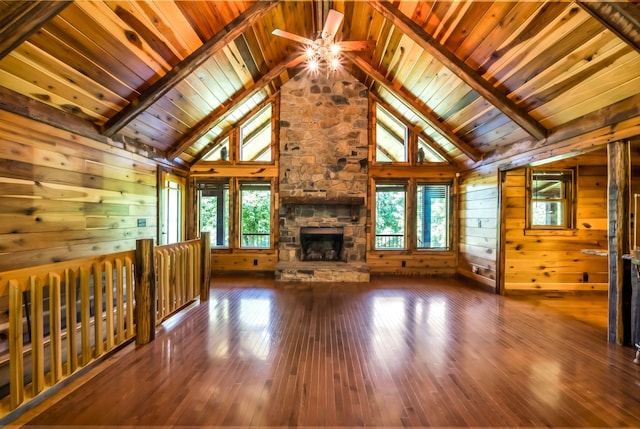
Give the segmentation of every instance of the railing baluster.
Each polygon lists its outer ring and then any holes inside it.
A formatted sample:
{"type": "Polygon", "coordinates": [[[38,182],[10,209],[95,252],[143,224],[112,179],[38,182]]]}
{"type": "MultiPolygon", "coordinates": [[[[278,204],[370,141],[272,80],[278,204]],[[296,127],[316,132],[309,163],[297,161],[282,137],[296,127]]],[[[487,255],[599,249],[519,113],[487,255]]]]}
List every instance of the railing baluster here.
{"type": "Polygon", "coordinates": [[[103,296],[102,267],[102,263],[97,262],[93,264],[94,292],[94,330],[95,334],[94,341],[94,357],[98,357],[102,355],[104,347],[103,336],[104,332],[103,327],[103,320],[102,316],[103,312],[103,296]]]}
{"type": "Polygon", "coordinates": [[[105,281],[104,285],[105,289],[105,308],[106,350],[104,351],[110,351],[114,346],[115,341],[114,336],[114,316],[113,312],[114,308],[113,291],[113,265],[109,260],[104,262],[105,281]]]}
{"type": "Polygon", "coordinates": [[[24,401],[24,370],[23,347],[23,318],[22,314],[23,308],[22,290],[18,282],[14,280],[9,280],[9,332],[10,370],[10,406],[12,410],[18,407],[24,401]]]}
{"type": "Polygon", "coordinates": [[[58,383],[62,378],[62,332],[60,282],[60,276],[55,273],[49,273],[49,333],[50,363],[51,385],[58,383]]]}
{"type": "Polygon", "coordinates": [[[43,316],[43,287],[39,278],[31,276],[29,281],[30,285],[31,299],[31,344],[32,350],[31,354],[32,362],[32,380],[33,396],[35,396],[43,390],[45,384],[44,377],[44,339],[43,316]]]}
{"type": "Polygon", "coordinates": [[[125,326],[124,301],[124,292],[123,277],[124,273],[123,268],[123,262],[121,258],[117,258],[115,262],[116,262],[116,333],[116,340],[117,344],[121,344],[125,340],[124,331],[125,326]]]}
{"type": "Polygon", "coordinates": [[[88,364],[91,359],[92,353],[90,327],[91,327],[90,314],[90,283],[89,278],[90,274],[88,269],[85,266],[80,269],[80,283],[81,305],[81,333],[82,355],[82,361],[81,365],[84,366],[88,364]]]}
{"type": "Polygon", "coordinates": [[[78,363],[77,340],[77,286],[77,277],[76,272],[70,269],[66,269],[65,272],[66,321],[67,343],[67,374],[73,373],[77,368],[78,363]]]}
{"type": "Polygon", "coordinates": [[[129,339],[135,336],[134,311],[135,302],[134,291],[134,269],[133,260],[129,257],[125,257],[126,281],[126,292],[125,296],[126,302],[126,338],[129,339]]]}

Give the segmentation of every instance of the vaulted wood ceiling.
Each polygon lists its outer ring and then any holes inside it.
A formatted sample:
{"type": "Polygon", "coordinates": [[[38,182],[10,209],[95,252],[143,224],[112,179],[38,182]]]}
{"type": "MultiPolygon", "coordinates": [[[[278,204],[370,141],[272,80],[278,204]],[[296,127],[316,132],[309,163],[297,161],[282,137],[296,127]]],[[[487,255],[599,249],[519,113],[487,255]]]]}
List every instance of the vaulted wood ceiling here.
{"type": "Polygon", "coordinates": [[[627,123],[630,134],[640,126],[640,7],[638,2],[448,1],[200,1],[84,1],[70,2],[1,0],[0,9],[0,107],[77,130],[84,129],[110,141],[149,151],[155,158],[184,165],[192,164],[210,144],[277,93],[280,86],[299,73],[307,73],[299,44],[271,34],[276,27],[312,39],[321,29],[330,8],[345,14],[337,40],[375,40],[375,49],[345,55],[343,67],[367,86],[374,97],[403,115],[459,165],[472,166],[523,147],[531,149],[578,136],[592,127],[627,123]]]}

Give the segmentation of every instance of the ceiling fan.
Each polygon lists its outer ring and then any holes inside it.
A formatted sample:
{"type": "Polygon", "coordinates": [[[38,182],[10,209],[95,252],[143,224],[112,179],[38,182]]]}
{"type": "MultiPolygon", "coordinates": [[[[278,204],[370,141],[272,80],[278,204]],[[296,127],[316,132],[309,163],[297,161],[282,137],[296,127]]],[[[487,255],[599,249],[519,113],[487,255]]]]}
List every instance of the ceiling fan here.
{"type": "Polygon", "coordinates": [[[332,71],[337,70],[341,63],[341,52],[348,51],[361,51],[373,48],[376,43],[374,40],[362,41],[335,41],[336,34],[343,20],[344,14],[333,9],[329,9],[321,34],[314,41],[305,37],[279,29],[273,30],[272,34],[295,41],[304,45],[308,66],[311,71],[318,71],[322,62],[332,71]]]}

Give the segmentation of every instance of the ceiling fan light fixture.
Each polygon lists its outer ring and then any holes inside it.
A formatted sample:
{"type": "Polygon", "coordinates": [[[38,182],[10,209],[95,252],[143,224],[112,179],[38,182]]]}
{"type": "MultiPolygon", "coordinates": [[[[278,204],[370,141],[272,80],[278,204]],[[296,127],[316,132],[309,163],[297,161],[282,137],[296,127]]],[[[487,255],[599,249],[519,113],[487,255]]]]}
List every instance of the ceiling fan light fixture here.
{"type": "Polygon", "coordinates": [[[335,56],[331,58],[329,65],[332,71],[336,71],[340,66],[340,59],[337,57],[335,56]]]}
{"type": "Polygon", "coordinates": [[[310,71],[311,70],[313,72],[317,72],[319,68],[319,64],[317,59],[312,57],[308,60],[307,65],[310,71]]]}
{"type": "Polygon", "coordinates": [[[317,54],[316,55],[316,50],[311,46],[307,46],[305,50],[305,53],[308,59],[314,58],[317,54]]]}

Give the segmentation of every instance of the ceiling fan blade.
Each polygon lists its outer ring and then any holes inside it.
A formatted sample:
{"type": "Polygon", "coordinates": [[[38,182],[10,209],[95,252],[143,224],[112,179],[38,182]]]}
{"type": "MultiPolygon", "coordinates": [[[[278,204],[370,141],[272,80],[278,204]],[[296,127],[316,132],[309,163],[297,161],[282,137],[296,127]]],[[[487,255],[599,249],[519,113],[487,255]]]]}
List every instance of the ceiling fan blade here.
{"type": "Polygon", "coordinates": [[[272,33],[274,35],[292,40],[304,44],[313,44],[313,41],[304,37],[282,30],[278,29],[274,29],[272,33]]]}
{"type": "Polygon", "coordinates": [[[342,51],[362,51],[375,48],[376,44],[376,40],[369,40],[365,41],[343,41],[338,43],[342,51]]]}
{"type": "Polygon", "coordinates": [[[333,39],[335,36],[343,19],[344,15],[341,13],[331,8],[328,13],[322,32],[322,38],[328,38],[333,39]]]}

